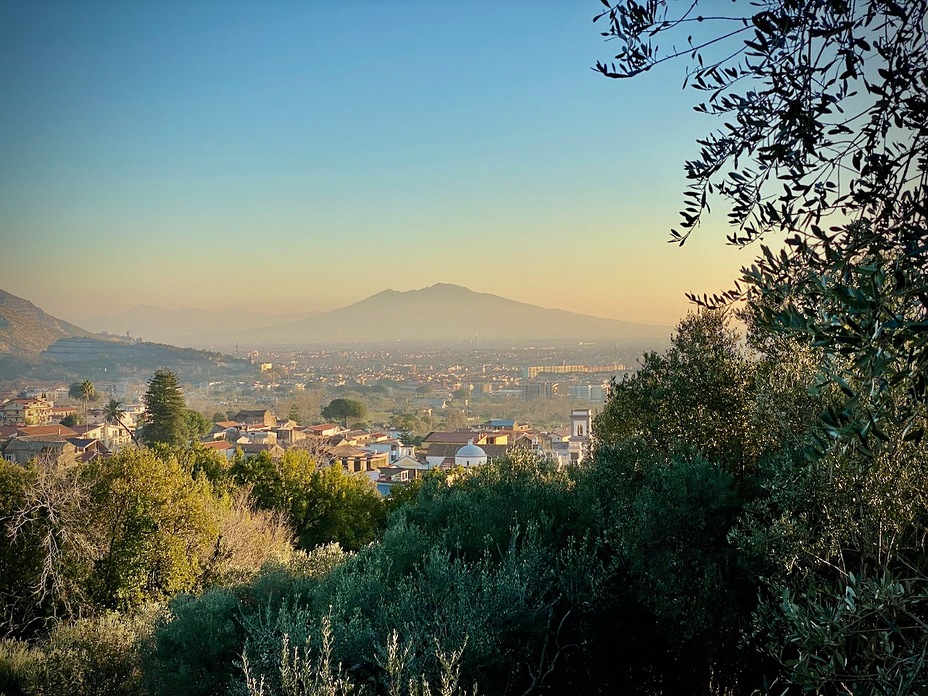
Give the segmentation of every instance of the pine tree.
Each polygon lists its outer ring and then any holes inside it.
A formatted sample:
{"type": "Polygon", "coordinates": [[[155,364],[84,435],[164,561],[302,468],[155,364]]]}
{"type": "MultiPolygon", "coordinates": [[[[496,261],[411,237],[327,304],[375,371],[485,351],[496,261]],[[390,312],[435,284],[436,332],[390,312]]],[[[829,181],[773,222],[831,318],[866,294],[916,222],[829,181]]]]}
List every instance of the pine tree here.
{"type": "Polygon", "coordinates": [[[171,370],[162,369],[155,372],[148,384],[148,389],[143,397],[145,408],[145,424],[140,433],[140,438],[143,443],[149,445],[160,442],[175,445],[185,444],[188,438],[188,430],[185,418],[186,405],[175,375],[171,370]]]}

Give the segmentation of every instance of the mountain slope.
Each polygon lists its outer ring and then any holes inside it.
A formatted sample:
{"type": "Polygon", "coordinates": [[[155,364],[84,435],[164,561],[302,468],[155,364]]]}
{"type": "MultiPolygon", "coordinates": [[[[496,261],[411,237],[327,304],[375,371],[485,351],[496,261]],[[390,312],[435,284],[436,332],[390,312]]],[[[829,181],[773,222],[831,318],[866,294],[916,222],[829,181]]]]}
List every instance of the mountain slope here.
{"type": "Polygon", "coordinates": [[[51,316],[26,300],[0,290],[0,355],[17,356],[36,356],[60,338],[91,336],[90,332],[79,327],[51,316]]]}
{"type": "Polygon", "coordinates": [[[545,340],[573,341],[605,339],[639,343],[666,342],[670,334],[670,327],[625,322],[588,316],[562,310],[548,309],[448,284],[438,284],[423,289],[404,292],[386,290],[347,307],[303,320],[274,327],[236,333],[242,342],[287,345],[322,343],[437,342],[497,341],[518,342],[545,340]]]}

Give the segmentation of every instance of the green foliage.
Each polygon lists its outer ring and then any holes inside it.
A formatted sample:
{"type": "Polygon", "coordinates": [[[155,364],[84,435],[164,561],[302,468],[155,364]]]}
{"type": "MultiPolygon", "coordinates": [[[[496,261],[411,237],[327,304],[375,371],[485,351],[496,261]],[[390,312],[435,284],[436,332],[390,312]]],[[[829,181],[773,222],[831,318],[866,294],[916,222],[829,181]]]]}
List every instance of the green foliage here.
{"type": "MultiPolygon", "coordinates": [[[[863,2],[764,3],[743,16],[700,16],[696,2],[677,17],[673,4],[623,2],[606,8],[607,35],[618,40],[617,64],[596,66],[609,77],[631,77],[679,55],[697,59],[687,79],[710,96],[697,110],[727,118],[720,131],[700,141],[700,158],[686,163],[690,184],[681,229],[671,236],[681,244],[700,222],[714,192],[731,202],[732,242],[744,246],[773,231],[785,235],[788,244],[778,253],[762,247],[760,258],[743,274],[753,323],[769,345],[777,334],[813,361],[814,391],[806,402],[821,405],[819,421],[802,433],[807,418],[790,411],[804,400],[795,390],[778,388],[776,368],[766,371],[767,393],[787,397],[783,411],[763,404],[766,414],[788,413],[777,429],[789,444],[761,462],[760,492],[732,539],[761,565],[761,601],[750,638],[782,663],[782,682],[810,692],[904,693],[924,691],[926,588],[926,510],[924,434],[928,377],[926,328],[928,205],[928,98],[928,44],[924,41],[928,1],[898,3],[867,0],[863,2]],[[702,20],[725,25],[717,34],[705,28],[681,50],[662,54],[656,44],[702,20]],[[720,62],[706,54],[722,46],[720,62]]],[[[738,289],[702,301],[714,306],[744,294],[738,289]]]]}
{"type": "Polygon", "coordinates": [[[87,503],[87,490],[82,484],[79,467],[55,460],[36,459],[23,467],[3,461],[0,465],[0,502],[3,506],[0,537],[0,557],[6,560],[2,565],[4,629],[17,634],[32,635],[60,617],[67,617],[81,610],[87,601],[86,584],[98,546],[93,513],[87,503]]]}
{"type": "Polygon", "coordinates": [[[233,481],[240,486],[250,486],[252,498],[258,507],[285,513],[294,519],[301,513],[306,488],[318,463],[308,450],[290,449],[279,459],[272,458],[268,452],[261,452],[253,456],[244,456],[238,453],[231,463],[230,472],[233,481]]]}
{"type": "Polygon", "coordinates": [[[155,696],[227,694],[231,685],[242,677],[238,665],[243,653],[247,633],[262,625],[291,603],[307,601],[321,578],[344,561],[345,556],[337,546],[320,547],[309,554],[293,556],[287,564],[268,564],[246,585],[213,588],[198,596],[180,595],[170,602],[163,617],[155,626],[151,654],[145,664],[148,686],[155,696]]]}
{"type": "Polygon", "coordinates": [[[347,550],[356,550],[376,539],[385,524],[386,512],[385,504],[370,479],[362,475],[347,474],[338,464],[318,468],[311,474],[302,498],[293,510],[293,518],[301,549],[311,549],[334,541],[347,550]]]}
{"type": "Polygon", "coordinates": [[[29,694],[36,696],[56,696],[63,694],[78,696],[145,696],[146,692],[143,686],[141,666],[141,646],[151,628],[152,616],[143,613],[135,616],[107,614],[94,618],[78,620],[74,623],[56,628],[42,647],[41,656],[29,678],[29,694]]]}
{"type": "Polygon", "coordinates": [[[109,458],[98,458],[87,465],[84,475],[89,482],[89,501],[95,512],[95,518],[101,521],[100,552],[95,564],[93,591],[97,602],[103,606],[121,608],[168,597],[194,588],[218,534],[216,520],[210,508],[211,493],[206,483],[192,480],[173,457],[159,459],[151,450],[128,448],[109,458]]]}
{"type": "Polygon", "coordinates": [[[11,639],[1,639],[0,644],[0,694],[7,696],[26,696],[31,693],[30,684],[39,667],[42,656],[41,650],[26,641],[11,639]]]}
{"type": "Polygon", "coordinates": [[[246,490],[230,491],[226,480],[212,483],[202,474],[201,459],[212,462],[212,454],[201,450],[182,459],[167,447],[158,452],[145,448],[127,448],[112,456],[78,465],[36,461],[24,467],[0,461],[0,605],[6,634],[34,637],[52,624],[107,608],[123,610],[216,583],[243,582],[270,562],[288,562],[293,554],[291,527],[277,514],[254,509],[246,490]]]}
{"type": "Polygon", "coordinates": [[[182,445],[189,441],[188,433],[187,411],[181,391],[175,374],[168,370],[157,370],[149,381],[147,390],[142,399],[145,409],[145,424],[140,430],[140,440],[147,445],[153,445],[157,443],[165,443],[171,445],[182,445]]]}
{"type": "Polygon", "coordinates": [[[46,598],[40,593],[35,593],[33,583],[40,576],[43,558],[40,532],[29,528],[14,530],[13,519],[27,509],[27,491],[34,486],[36,479],[35,471],[3,460],[0,463],[0,518],[3,522],[0,532],[0,608],[4,633],[20,634],[27,631],[30,625],[47,611],[48,607],[42,607],[46,598]]]}
{"type": "Polygon", "coordinates": [[[703,310],[688,316],[680,323],[672,340],[672,347],[664,354],[650,353],[645,355],[642,368],[619,384],[615,383],[605,406],[595,419],[593,431],[598,442],[614,444],[636,437],[647,449],[668,453],[685,449],[693,451],[722,466],[740,478],[757,457],[758,444],[754,441],[751,421],[754,363],[747,357],[723,312],[703,310]]]}
{"type": "Polygon", "coordinates": [[[83,422],[83,417],[79,414],[73,413],[75,414],[69,414],[60,420],[60,424],[64,426],[69,427],[77,425],[81,425],[83,422]]]}
{"type": "Polygon", "coordinates": [[[757,597],[751,570],[729,538],[738,521],[742,508],[741,497],[732,475],[698,456],[675,454],[668,457],[633,441],[617,447],[600,449],[596,466],[587,475],[582,487],[592,490],[596,516],[609,521],[603,532],[603,539],[626,575],[626,587],[654,618],[664,648],[671,654],[676,671],[694,684],[707,683],[713,678],[720,684],[733,683],[754,657],[739,650],[740,632],[746,627],[757,597]]]}
{"type": "Polygon", "coordinates": [[[210,433],[213,427],[213,422],[197,411],[193,409],[184,409],[184,419],[187,431],[186,440],[190,440],[197,441],[202,437],[210,433]]]}
{"type": "Polygon", "coordinates": [[[139,443],[136,434],[127,427],[122,419],[122,402],[111,398],[104,408],[104,420],[108,423],[114,423],[120,426],[131,438],[137,446],[139,443]]]}
{"type": "Polygon", "coordinates": [[[343,398],[338,398],[333,400],[320,411],[323,418],[340,421],[347,427],[349,419],[353,421],[358,421],[363,420],[366,413],[366,407],[360,402],[355,400],[343,398]]]}
{"type": "Polygon", "coordinates": [[[154,695],[217,696],[227,693],[234,670],[233,664],[241,656],[245,633],[241,618],[239,598],[231,590],[224,588],[213,588],[199,597],[180,595],[169,603],[164,620],[155,628],[154,652],[148,666],[149,687],[154,695]]]}
{"type": "Polygon", "coordinates": [[[300,548],[308,550],[320,545],[335,542],[350,550],[355,550],[375,539],[385,524],[386,511],[385,504],[370,480],[363,476],[347,474],[340,465],[319,467],[311,454],[307,450],[291,449],[276,461],[264,452],[251,457],[237,457],[230,470],[233,480],[239,485],[250,486],[253,499],[258,507],[283,513],[288,516],[296,532],[300,548]]]}

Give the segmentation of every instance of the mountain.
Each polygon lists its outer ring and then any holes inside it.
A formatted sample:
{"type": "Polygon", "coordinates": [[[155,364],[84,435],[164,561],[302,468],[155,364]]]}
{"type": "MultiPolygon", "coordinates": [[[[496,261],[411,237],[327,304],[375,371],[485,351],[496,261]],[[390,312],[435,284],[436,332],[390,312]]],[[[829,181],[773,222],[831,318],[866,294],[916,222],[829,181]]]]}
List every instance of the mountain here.
{"type": "Polygon", "coordinates": [[[86,337],[92,335],[89,331],[49,315],[28,301],[0,290],[0,356],[13,356],[17,357],[36,356],[46,349],[58,339],[71,337],[86,337]]]}
{"type": "Polygon", "coordinates": [[[129,310],[113,315],[92,315],[80,320],[81,325],[93,331],[123,336],[127,333],[151,341],[166,343],[191,343],[190,339],[205,335],[273,326],[305,318],[313,313],[291,314],[274,314],[232,309],[223,311],[192,309],[173,310],[145,305],[140,305],[129,310]]]}
{"type": "Polygon", "coordinates": [[[0,290],[0,379],[15,379],[19,378],[65,380],[77,378],[114,379],[129,376],[143,380],[158,367],[167,367],[191,380],[249,373],[252,369],[248,362],[217,353],[152,343],[145,343],[112,336],[101,336],[47,314],[29,301],[0,290]]]}
{"type": "Polygon", "coordinates": [[[624,322],[531,305],[449,284],[437,284],[426,288],[404,292],[386,290],[344,308],[298,321],[264,329],[236,332],[235,337],[245,345],[302,345],[343,343],[449,343],[478,342],[484,345],[495,342],[520,343],[542,341],[619,341],[629,345],[664,345],[669,339],[672,327],[624,322]]]}

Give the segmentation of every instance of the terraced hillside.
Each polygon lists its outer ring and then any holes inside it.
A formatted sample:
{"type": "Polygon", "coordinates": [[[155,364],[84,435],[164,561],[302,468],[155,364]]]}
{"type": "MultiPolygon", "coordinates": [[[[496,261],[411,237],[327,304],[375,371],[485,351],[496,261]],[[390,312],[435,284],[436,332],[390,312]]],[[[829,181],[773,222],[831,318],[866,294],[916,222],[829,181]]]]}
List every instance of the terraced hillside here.
{"type": "Polygon", "coordinates": [[[0,356],[28,357],[37,356],[60,338],[92,336],[90,332],[67,322],[58,319],[44,312],[29,301],[0,290],[0,356]]]}

